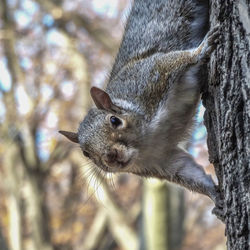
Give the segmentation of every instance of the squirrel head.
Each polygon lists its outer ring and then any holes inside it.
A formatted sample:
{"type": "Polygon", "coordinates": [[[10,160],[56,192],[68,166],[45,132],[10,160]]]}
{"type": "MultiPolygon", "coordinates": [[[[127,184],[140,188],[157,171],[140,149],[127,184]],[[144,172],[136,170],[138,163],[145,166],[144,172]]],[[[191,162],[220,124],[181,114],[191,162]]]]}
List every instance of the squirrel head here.
{"type": "Polygon", "coordinates": [[[97,108],[91,108],[82,122],[81,122],[77,133],[65,131],[58,131],[74,143],[79,143],[84,155],[89,158],[99,167],[105,171],[110,172],[131,172],[130,169],[133,165],[138,155],[138,143],[141,137],[141,119],[136,119],[136,114],[121,108],[113,103],[108,93],[96,87],[92,87],[90,92],[93,100],[97,108]]]}

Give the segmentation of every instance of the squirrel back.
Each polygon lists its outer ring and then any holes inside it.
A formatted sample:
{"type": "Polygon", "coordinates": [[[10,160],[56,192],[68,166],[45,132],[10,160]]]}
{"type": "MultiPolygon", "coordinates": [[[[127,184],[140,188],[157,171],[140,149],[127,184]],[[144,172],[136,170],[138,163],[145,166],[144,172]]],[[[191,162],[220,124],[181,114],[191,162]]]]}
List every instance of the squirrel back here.
{"type": "Polygon", "coordinates": [[[209,28],[209,0],[135,0],[127,22],[122,42],[118,53],[110,76],[110,80],[126,65],[132,60],[137,60],[145,58],[157,53],[167,53],[172,51],[188,49],[197,47],[203,39],[209,28]]]}
{"type": "MultiPolygon", "coordinates": [[[[114,64],[106,90],[113,101],[114,99],[118,106],[124,104],[124,100],[136,109],[145,115],[145,119],[151,119],[159,106],[159,100],[166,101],[167,93],[171,87],[171,83],[175,81],[174,79],[166,81],[163,69],[157,70],[155,66],[160,59],[161,56],[173,51],[180,51],[197,47],[201,42],[208,30],[209,20],[208,21],[209,7],[208,0],[135,0],[134,4],[128,19],[121,45],[114,64]],[[163,84],[155,84],[160,81],[163,84]]],[[[195,78],[202,79],[201,70],[195,74],[201,74],[195,78]]]]}

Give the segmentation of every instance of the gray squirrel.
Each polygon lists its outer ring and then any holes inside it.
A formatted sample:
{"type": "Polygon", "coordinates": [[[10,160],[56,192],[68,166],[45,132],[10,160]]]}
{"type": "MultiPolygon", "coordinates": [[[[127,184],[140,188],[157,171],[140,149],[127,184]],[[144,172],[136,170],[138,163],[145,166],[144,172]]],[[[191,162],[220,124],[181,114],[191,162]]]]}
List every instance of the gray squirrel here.
{"type": "Polygon", "coordinates": [[[206,82],[206,64],[219,39],[219,28],[215,27],[208,32],[209,6],[208,0],[135,0],[126,26],[124,36],[105,91],[96,87],[92,87],[90,92],[96,107],[90,109],[87,115],[81,123],[77,133],[62,131],[58,131],[75,143],[79,143],[84,155],[92,160],[96,166],[107,172],[127,172],[146,177],[154,177],[171,181],[181,185],[191,190],[207,195],[216,203],[218,196],[215,184],[210,176],[206,174],[201,166],[196,163],[190,155],[179,147],[180,143],[188,137],[193,120],[200,97],[201,86],[206,82]]]}

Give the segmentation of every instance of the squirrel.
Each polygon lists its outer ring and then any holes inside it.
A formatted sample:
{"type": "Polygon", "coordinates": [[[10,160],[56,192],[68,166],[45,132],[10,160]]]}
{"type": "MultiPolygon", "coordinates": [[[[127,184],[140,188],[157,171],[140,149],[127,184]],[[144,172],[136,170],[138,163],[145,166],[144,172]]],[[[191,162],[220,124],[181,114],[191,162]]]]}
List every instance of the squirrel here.
{"type": "Polygon", "coordinates": [[[122,41],[110,75],[106,90],[95,87],[91,88],[90,93],[96,107],[91,108],[81,123],[77,133],[65,131],[58,131],[73,142],[79,143],[84,156],[91,159],[96,166],[107,172],[127,172],[146,177],[154,177],[174,182],[194,191],[207,195],[216,203],[218,196],[216,187],[210,175],[206,174],[202,167],[195,162],[191,155],[179,147],[180,143],[188,137],[200,97],[201,88],[206,80],[206,65],[219,40],[219,26],[209,30],[209,5],[208,0],[135,0],[128,19],[122,41]]]}

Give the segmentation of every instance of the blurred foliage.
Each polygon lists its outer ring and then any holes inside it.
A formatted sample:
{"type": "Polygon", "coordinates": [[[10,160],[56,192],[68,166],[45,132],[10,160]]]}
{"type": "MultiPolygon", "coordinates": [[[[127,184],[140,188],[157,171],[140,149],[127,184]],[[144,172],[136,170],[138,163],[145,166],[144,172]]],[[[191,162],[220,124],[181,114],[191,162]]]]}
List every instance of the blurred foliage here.
{"type": "MultiPolygon", "coordinates": [[[[91,105],[89,91],[91,84],[103,86],[119,45],[130,3],[126,0],[103,1],[99,0],[0,0],[0,162],[0,249],[20,250],[67,249],[138,249],[141,237],[138,221],[142,210],[141,200],[143,189],[141,179],[130,175],[107,176],[103,178],[93,170],[93,166],[82,157],[79,147],[67,142],[56,132],[60,129],[75,130],[91,105]]],[[[225,243],[222,225],[210,216],[211,204],[206,198],[189,194],[187,200],[186,233],[182,249],[217,249],[225,243]]]]}

